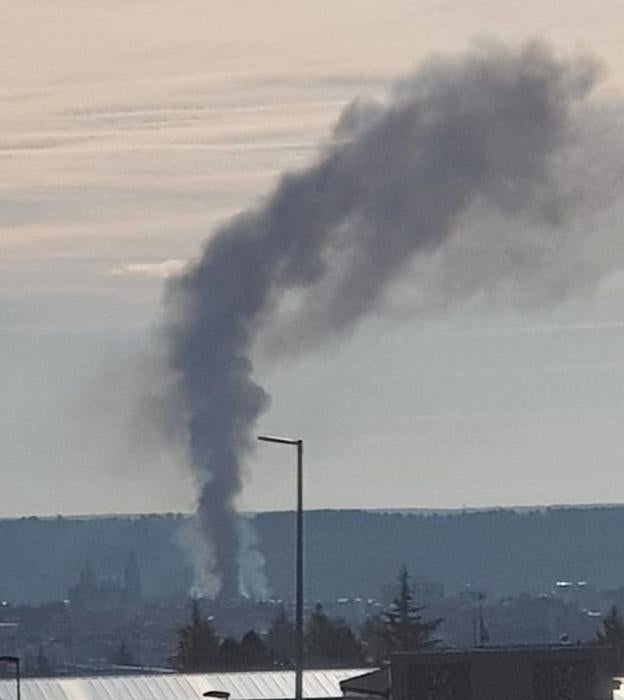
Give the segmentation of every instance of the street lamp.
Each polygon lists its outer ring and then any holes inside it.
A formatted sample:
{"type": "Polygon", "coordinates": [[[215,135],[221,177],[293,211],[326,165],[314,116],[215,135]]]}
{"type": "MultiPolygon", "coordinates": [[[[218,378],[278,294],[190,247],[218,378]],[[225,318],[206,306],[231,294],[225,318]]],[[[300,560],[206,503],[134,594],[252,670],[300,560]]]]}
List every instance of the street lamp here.
{"type": "Polygon", "coordinates": [[[304,647],[303,624],[303,610],[304,598],[303,591],[304,587],[303,580],[303,495],[302,480],[303,470],[303,440],[271,436],[258,436],[258,440],[266,442],[296,446],[297,450],[297,499],[296,522],[296,595],[295,618],[295,644],[296,648],[295,671],[295,700],[303,700],[303,675],[304,647]]]}
{"type": "Polygon", "coordinates": [[[16,656],[8,656],[0,656],[0,663],[4,662],[11,663],[15,665],[16,691],[17,696],[16,700],[21,700],[20,673],[20,658],[16,656]]]}

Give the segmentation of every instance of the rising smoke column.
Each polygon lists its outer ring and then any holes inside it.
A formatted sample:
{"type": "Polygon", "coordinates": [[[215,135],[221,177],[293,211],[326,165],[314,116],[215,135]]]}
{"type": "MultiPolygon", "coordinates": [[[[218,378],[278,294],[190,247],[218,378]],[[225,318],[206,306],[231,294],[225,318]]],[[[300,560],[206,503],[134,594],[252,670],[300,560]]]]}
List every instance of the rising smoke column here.
{"type": "Polygon", "coordinates": [[[234,502],[242,486],[241,466],[252,447],[254,424],[269,404],[268,394],[253,380],[252,354],[259,331],[279,325],[285,297],[296,310],[278,343],[286,348],[298,343],[296,329],[312,328],[316,339],[352,328],[363,316],[380,309],[398,279],[408,285],[415,261],[426,262],[463,235],[472,220],[497,216],[505,228],[520,220],[540,234],[514,240],[512,255],[505,255],[510,237],[473,234],[470,252],[460,276],[472,277],[472,291],[496,286],[501,279],[522,277],[524,271],[540,265],[540,251],[552,251],[558,239],[547,231],[564,230],[575,200],[559,179],[562,156],[575,149],[576,127],[595,82],[593,66],[585,60],[562,61],[539,43],[512,50],[494,44],[478,46],[458,59],[434,59],[395,88],[391,100],[385,105],[350,105],[341,117],[332,142],[309,168],[284,175],[264,204],[233,219],[212,234],[198,260],[169,286],[167,300],[169,356],[187,422],[191,456],[199,484],[198,521],[211,546],[223,596],[238,594],[238,522],[234,502]],[[492,260],[494,269],[480,269],[479,260],[492,260]]]}

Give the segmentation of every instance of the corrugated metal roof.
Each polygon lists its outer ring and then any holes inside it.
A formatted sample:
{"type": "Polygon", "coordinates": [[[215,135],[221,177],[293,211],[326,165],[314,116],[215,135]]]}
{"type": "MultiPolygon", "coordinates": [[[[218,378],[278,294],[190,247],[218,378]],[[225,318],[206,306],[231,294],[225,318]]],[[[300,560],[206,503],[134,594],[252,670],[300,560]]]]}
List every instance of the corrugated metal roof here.
{"type": "MultiPolygon", "coordinates": [[[[261,672],[214,673],[108,676],[77,678],[66,678],[22,679],[22,700],[202,700],[202,694],[207,691],[218,690],[229,692],[232,700],[288,700],[294,696],[294,671],[269,671],[261,672]]],[[[341,696],[340,681],[364,673],[368,669],[332,669],[328,670],[306,670],[304,676],[304,696],[308,698],[328,698],[341,696]]],[[[0,700],[15,700],[15,680],[3,678],[0,682],[0,700]]]]}

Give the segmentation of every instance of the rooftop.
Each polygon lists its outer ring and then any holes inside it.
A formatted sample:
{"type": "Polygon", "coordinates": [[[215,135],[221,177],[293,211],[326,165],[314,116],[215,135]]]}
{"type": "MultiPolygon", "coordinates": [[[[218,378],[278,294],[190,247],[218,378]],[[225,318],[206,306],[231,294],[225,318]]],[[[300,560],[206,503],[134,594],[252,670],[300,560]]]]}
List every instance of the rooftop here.
{"type": "MultiPolygon", "coordinates": [[[[202,700],[202,694],[208,691],[229,691],[231,700],[290,700],[294,695],[294,671],[261,671],[252,672],[134,675],[85,677],[75,678],[63,677],[53,678],[23,679],[21,686],[22,700],[202,700]]],[[[360,675],[371,669],[350,669],[306,670],[304,677],[304,697],[325,699],[342,697],[340,682],[348,678],[360,675]]],[[[15,700],[15,680],[3,678],[0,682],[0,700],[15,700]]]]}

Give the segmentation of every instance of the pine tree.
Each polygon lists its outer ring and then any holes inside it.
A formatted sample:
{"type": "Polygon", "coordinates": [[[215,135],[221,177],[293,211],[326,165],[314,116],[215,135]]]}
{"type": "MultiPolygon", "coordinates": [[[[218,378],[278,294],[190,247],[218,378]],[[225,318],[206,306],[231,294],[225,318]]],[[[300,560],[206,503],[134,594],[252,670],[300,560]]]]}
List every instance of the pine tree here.
{"type": "Polygon", "coordinates": [[[280,606],[275,617],[270,626],[266,636],[266,643],[274,663],[281,666],[291,666],[295,652],[295,637],[294,626],[285,609],[284,606],[280,606]]]}
{"type": "Polygon", "coordinates": [[[170,660],[179,671],[204,671],[214,668],[219,650],[219,642],[210,623],[202,619],[198,601],[193,599],[191,609],[191,619],[190,623],[178,631],[178,642],[176,654],[170,660]]]}
{"type": "Polygon", "coordinates": [[[361,662],[362,656],[360,643],[356,638],[348,624],[341,618],[332,619],[325,614],[321,605],[317,604],[314,612],[308,620],[305,632],[306,658],[310,666],[325,666],[338,667],[356,664],[361,662]]]}
{"type": "Polygon", "coordinates": [[[242,657],[240,645],[235,639],[229,638],[224,638],[221,643],[218,650],[216,663],[218,670],[230,671],[240,669],[242,666],[242,657]]]}
{"type": "Polygon", "coordinates": [[[271,654],[265,643],[254,630],[249,630],[242,638],[240,644],[241,666],[246,670],[257,670],[270,668],[272,666],[271,659],[271,654]]]}
{"type": "Polygon", "coordinates": [[[428,621],[423,621],[421,613],[425,608],[415,606],[413,600],[413,593],[409,583],[409,573],[404,566],[399,575],[399,591],[390,608],[383,616],[385,624],[385,633],[389,642],[390,651],[418,651],[436,644],[438,640],[433,640],[432,636],[443,620],[438,618],[428,621]]]}
{"type": "Polygon", "coordinates": [[[398,577],[399,583],[398,593],[388,610],[379,617],[369,620],[364,626],[362,635],[365,642],[367,656],[376,661],[386,659],[390,653],[405,651],[420,651],[433,646],[437,644],[439,640],[433,638],[434,633],[444,620],[440,618],[424,621],[421,614],[425,607],[415,606],[407,569],[403,567],[398,577]]]}

